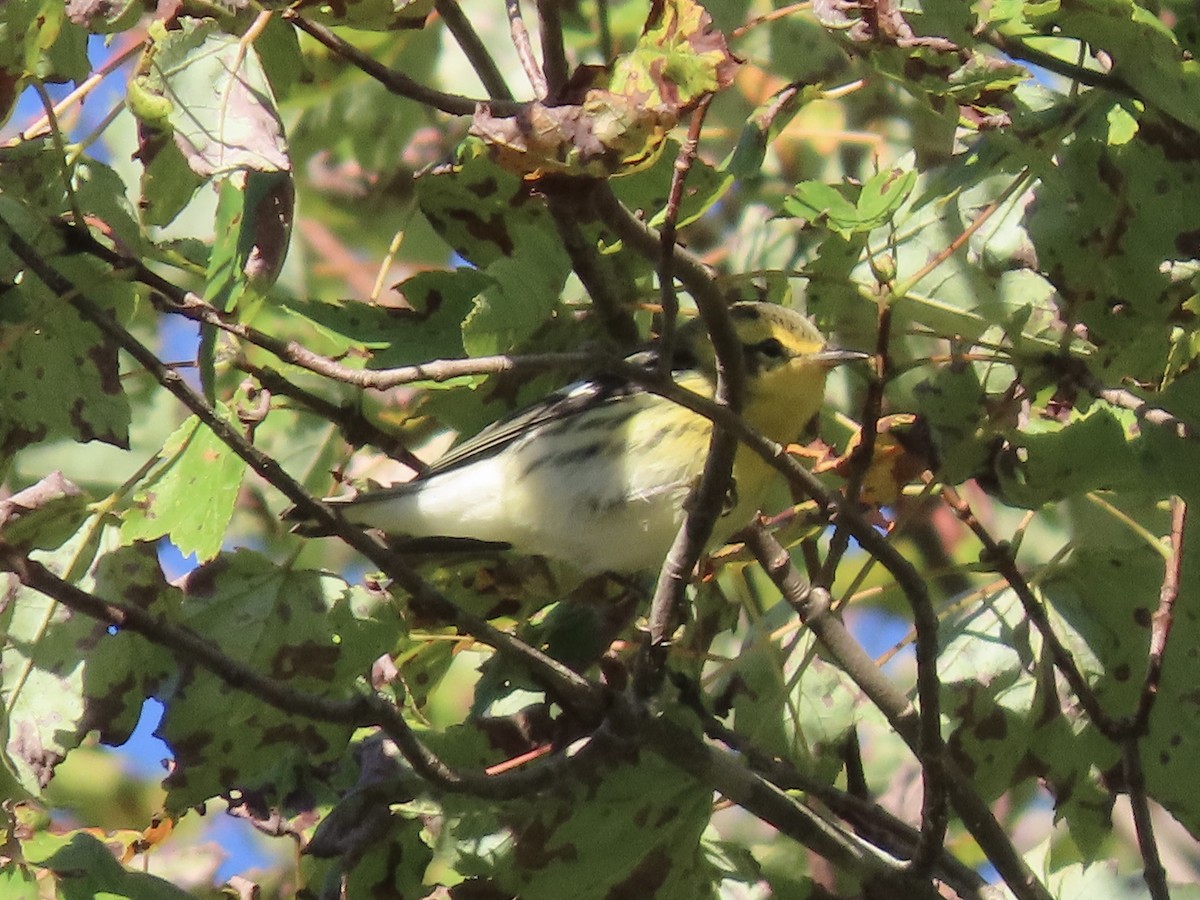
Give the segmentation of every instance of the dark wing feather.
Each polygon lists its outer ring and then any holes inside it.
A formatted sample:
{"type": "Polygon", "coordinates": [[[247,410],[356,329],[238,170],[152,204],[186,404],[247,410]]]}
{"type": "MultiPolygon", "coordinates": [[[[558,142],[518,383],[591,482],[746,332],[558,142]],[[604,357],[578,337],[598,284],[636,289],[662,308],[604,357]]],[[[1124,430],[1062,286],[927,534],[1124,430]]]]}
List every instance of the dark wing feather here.
{"type": "Polygon", "coordinates": [[[499,452],[518,438],[533,430],[551,423],[568,421],[582,413],[642,392],[642,388],[618,377],[603,375],[574,383],[548,395],[533,405],[513,413],[486,427],[473,437],[453,448],[435,462],[412,483],[418,482],[499,452]]]}

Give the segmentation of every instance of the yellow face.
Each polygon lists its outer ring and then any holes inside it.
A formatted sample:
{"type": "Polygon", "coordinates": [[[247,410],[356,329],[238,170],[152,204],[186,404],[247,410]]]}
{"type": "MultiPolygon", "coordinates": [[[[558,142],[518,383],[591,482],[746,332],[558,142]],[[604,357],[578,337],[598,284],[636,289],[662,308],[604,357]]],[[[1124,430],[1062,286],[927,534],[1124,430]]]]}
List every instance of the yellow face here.
{"type": "MultiPolygon", "coordinates": [[[[837,364],[864,355],[827,349],[825,338],[809,320],[795,311],[773,304],[743,301],[730,308],[730,316],[743,348],[746,373],[746,400],[743,416],[747,423],[774,441],[784,443],[795,440],[808,422],[819,410],[824,398],[825,382],[828,371],[837,364]]],[[[697,321],[681,328],[680,336],[693,352],[702,371],[714,371],[714,353],[701,323],[697,321]]]]}

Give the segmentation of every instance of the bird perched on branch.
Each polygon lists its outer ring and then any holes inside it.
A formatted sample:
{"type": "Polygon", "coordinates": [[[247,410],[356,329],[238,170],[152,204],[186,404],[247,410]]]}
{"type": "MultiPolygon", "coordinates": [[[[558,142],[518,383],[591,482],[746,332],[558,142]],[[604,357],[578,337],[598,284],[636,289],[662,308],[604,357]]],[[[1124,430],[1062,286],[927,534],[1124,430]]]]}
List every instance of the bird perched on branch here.
{"type": "MultiPolygon", "coordinates": [[[[623,377],[603,375],[574,383],[497,422],[453,450],[412,481],[346,498],[330,498],[325,501],[351,523],[413,538],[447,538],[495,544],[568,562],[582,573],[633,572],[660,567],[681,524],[685,500],[703,469],[712,428],[710,420],[623,377]]],[[[763,302],[741,302],[731,306],[730,317],[744,354],[746,381],[742,416],[746,423],[778,443],[796,440],[823,403],[826,377],[832,367],[866,354],[830,348],[812,322],[791,309],[763,302]]],[[[771,479],[771,468],[744,445],[736,453],[729,504],[714,530],[712,547],[751,521],[771,479]]],[[[716,356],[702,321],[694,319],[679,329],[672,354],[673,378],[678,385],[709,398],[715,394],[716,356]]],[[[652,372],[658,359],[653,349],[630,358],[652,372]]],[[[313,523],[300,522],[293,530],[311,536],[327,533],[313,523]]]]}

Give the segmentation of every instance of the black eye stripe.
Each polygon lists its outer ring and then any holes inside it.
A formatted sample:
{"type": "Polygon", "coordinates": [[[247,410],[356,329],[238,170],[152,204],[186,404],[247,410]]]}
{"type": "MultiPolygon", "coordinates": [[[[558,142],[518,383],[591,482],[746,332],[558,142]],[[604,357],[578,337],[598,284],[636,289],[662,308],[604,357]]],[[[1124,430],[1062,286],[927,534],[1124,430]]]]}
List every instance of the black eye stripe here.
{"type": "Polygon", "coordinates": [[[771,359],[783,359],[788,355],[785,347],[777,338],[771,337],[752,345],[747,348],[751,353],[758,354],[771,359]]]}

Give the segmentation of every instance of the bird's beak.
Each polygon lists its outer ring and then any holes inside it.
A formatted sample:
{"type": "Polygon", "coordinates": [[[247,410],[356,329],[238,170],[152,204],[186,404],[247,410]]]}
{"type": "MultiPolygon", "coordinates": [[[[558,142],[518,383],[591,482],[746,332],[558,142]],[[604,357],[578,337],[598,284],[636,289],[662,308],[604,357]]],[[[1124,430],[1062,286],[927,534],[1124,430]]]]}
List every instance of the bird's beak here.
{"type": "Polygon", "coordinates": [[[870,359],[872,354],[858,351],[827,348],[812,354],[808,354],[804,358],[805,362],[820,364],[828,368],[832,368],[846,363],[870,359]]]}

